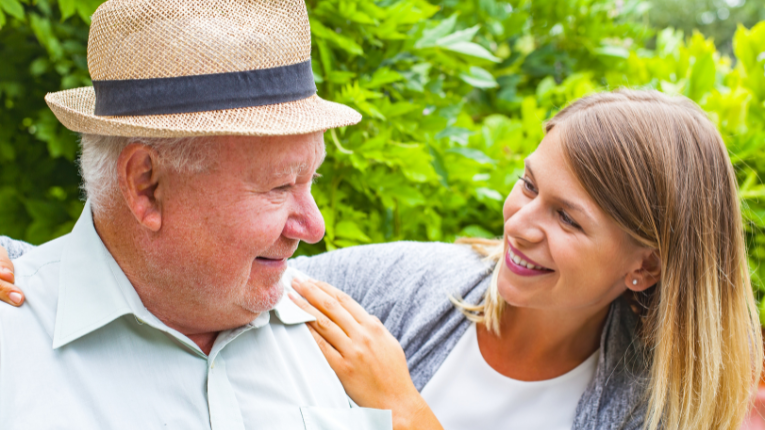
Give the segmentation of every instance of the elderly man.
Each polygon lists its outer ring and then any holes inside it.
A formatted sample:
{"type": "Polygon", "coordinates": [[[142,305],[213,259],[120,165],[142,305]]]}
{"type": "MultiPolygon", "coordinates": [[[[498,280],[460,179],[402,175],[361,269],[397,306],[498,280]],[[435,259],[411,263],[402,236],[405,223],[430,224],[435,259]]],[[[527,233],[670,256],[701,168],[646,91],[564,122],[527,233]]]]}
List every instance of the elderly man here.
{"type": "Polygon", "coordinates": [[[310,65],[310,30],[303,0],[160,0],[149,2],[109,0],[93,16],[87,58],[94,86],[49,94],[45,99],[64,126],[82,134],[82,170],[88,202],[72,233],[33,250],[16,261],[16,281],[28,296],[23,308],[0,307],[0,425],[3,429],[104,428],[245,429],[390,429],[391,412],[354,407],[303,323],[314,319],[285,298],[287,261],[301,240],[317,242],[325,232],[322,218],[310,193],[312,179],[324,156],[323,129],[358,123],[360,116],[351,109],[316,97],[310,65]]]}

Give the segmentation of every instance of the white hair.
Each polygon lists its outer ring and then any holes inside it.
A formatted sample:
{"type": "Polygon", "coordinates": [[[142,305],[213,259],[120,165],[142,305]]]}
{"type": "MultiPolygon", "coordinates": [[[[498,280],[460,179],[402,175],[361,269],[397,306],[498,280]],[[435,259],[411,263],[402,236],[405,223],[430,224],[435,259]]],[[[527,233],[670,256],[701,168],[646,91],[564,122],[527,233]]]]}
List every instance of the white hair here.
{"type": "Polygon", "coordinates": [[[205,137],[173,138],[153,138],[108,136],[88,134],[82,134],[81,139],[80,173],[83,179],[82,188],[86,196],[91,202],[91,206],[94,213],[101,213],[112,206],[116,201],[118,194],[118,184],[117,161],[123,150],[131,143],[140,143],[153,149],[158,153],[160,164],[174,171],[182,173],[200,173],[208,169],[213,162],[209,149],[210,139],[205,137]]]}

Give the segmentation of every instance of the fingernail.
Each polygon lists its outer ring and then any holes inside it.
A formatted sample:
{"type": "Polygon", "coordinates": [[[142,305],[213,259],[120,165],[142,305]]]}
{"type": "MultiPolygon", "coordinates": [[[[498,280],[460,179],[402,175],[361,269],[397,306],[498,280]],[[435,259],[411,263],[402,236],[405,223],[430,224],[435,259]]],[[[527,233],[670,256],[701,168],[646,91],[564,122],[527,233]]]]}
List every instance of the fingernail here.
{"type": "Polygon", "coordinates": [[[12,302],[17,305],[21,304],[23,298],[21,294],[17,292],[13,292],[9,294],[9,297],[12,302]]]}
{"type": "Polygon", "coordinates": [[[0,267],[0,273],[9,274],[13,273],[12,272],[9,268],[5,267],[0,267]]]}

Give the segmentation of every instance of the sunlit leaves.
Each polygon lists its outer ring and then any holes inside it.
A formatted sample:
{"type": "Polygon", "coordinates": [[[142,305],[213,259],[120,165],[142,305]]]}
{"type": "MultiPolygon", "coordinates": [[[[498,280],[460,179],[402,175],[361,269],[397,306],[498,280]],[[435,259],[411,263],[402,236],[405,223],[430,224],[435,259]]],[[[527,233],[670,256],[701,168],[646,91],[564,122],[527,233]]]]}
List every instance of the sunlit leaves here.
{"type": "Polygon", "coordinates": [[[484,47],[471,41],[479,31],[480,26],[475,26],[457,31],[453,31],[456,24],[457,14],[442,22],[434,28],[423,32],[423,36],[415,43],[414,48],[418,49],[437,48],[459,53],[493,62],[498,62],[501,60],[493,55],[484,47]]]}
{"type": "Polygon", "coordinates": [[[765,99],[765,53],[765,21],[754,26],[750,31],[741,26],[736,33],[733,40],[734,51],[737,57],[740,61],[739,72],[743,78],[746,86],[761,99],[765,99]]]}
{"type": "MultiPolygon", "coordinates": [[[[491,0],[319,0],[307,2],[312,32],[312,65],[320,97],[351,106],[363,115],[361,124],[326,132],[327,157],[313,193],[326,222],[326,238],[318,245],[301,245],[300,252],[311,253],[353,245],[402,239],[453,241],[456,236],[495,237],[502,234],[502,203],[523,170],[523,160],[544,137],[543,122],[573,100],[595,91],[624,86],[655,89],[685,95],[699,102],[720,129],[739,177],[754,280],[765,280],[765,189],[761,180],[765,166],[765,24],[738,31],[733,43],[737,62],[719,55],[710,40],[670,29],[655,31],[642,25],[643,2],[628,0],[515,1],[491,0]],[[647,40],[655,34],[655,48],[647,40]]],[[[102,0],[19,1],[0,0],[0,52],[5,62],[0,69],[0,232],[38,243],[67,232],[82,208],[75,165],[77,137],[55,121],[43,100],[45,92],[89,84],[85,54],[88,19],[102,0]]]]}
{"type": "Polygon", "coordinates": [[[327,28],[324,24],[317,20],[312,19],[310,20],[312,35],[317,38],[325,40],[333,46],[341,49],[353,55],[359,55],[363,54],[362,48],[357,44],[355,40],[344,35],[338,33],[327,28]]]}
{"type": "Polygon", "coordinates": [[[702,96],[710,91],[714,88],[716,70],[714,61],[711,54],[705,54],[696,59],[690,73],[687,92],[687,96],[693,100],[699,102],[702,96]]]}
{"type": "Polygon", "coordinates": [[[474,87],[484,89],[497,87],[498,85],[493,76],[486,70],[476,66],[471,66],[469,70],[460,74],[459,77],[464,81],[474,87]]]}
{"type": "Polygon", "coordinates": [[[447,152],[457,154],[458,154],[466,158],[477,162],[481,164],[493,164],[496,162],[478,149],[470,148],[459,147],[450,148],[447,152]]]}
{"type": "Polygon", "coordinates": [[[377,88],[386,84],[390,84],[394,82],[397,82],[405,78],[400,73],[393,71],[388,67],[383,67],[375,71],[373,75],[362,80],[361,85],[364,88],[377,88]]]}
{"type": "Polygon", "coordinates": [[[12,16],[23,21],[24,17],[24,9],[21,3],[17,0],[0,0],[0,9],[7,14],[12,16]]]}

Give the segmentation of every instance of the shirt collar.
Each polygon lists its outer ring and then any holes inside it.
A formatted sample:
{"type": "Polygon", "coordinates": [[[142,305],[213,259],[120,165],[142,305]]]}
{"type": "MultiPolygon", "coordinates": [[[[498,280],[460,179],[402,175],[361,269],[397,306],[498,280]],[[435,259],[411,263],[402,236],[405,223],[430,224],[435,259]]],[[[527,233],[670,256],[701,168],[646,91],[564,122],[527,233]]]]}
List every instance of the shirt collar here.
{"type": "MultiPolygon", "coordinates": [[[[68,237],[62,256],[60,266],[59,294],[53,340],[53,349],[58,348],[102,327],[124,315],[133,314],[140,323],[146,324],[172,335],[191,348],[198,350],[197,346],[180,333],[168,327],[148,311],[143,305],[135,290],[96,232],[93,222],[90,201],[85,204],[82,214],[68,237]]],[[[305,276],[290,267],[285,273],[281,280],[286,293],[272,310],[282,323],[289,325],[313,321],[314,317],[302,310],[288,298],[286,292],[292,290],[290,283],[294,277],[305,276]]],[[[267,325],[270,320],[270,312],[265,312],[244,327],[257,328],[267,325]]]]}

